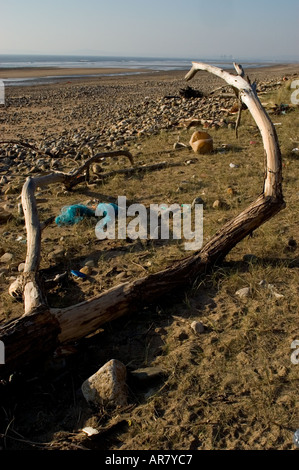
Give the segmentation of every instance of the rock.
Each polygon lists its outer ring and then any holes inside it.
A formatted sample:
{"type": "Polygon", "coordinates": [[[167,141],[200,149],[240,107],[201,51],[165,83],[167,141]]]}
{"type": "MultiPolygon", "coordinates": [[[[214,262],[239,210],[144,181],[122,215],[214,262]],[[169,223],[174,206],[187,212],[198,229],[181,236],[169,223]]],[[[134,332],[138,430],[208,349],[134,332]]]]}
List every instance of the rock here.
{"type": "Polygon", "coordinates": [[[13,260],[14,256],[12,253],[7,252],[5,253],[1,256],[0,261],[2,263],[9,263],[13,260]]]}
{"type": "Polygon", "coordinates": [[[249,297],[249,296],[251,293],[251,288],[249,287],[244,287],[246,288],[242,288],[235,292],[235,295],[239,296],[241,298],[249,297]]]}
{"type": "Polygon", "coordinates": [[[228,187],[227,190],[227,194],[231,196],[233,196],[235,193],[234,189],[232,187],[228,187]]]}
{"type": "Polygon", "coordinates": [[[126,367],[120,361],[113,359],[108,362],[82,384],[81,388],[83,395],[87,401],[99,406],[123,406],[127,405],[126,367]]]}
{"type": "Polygon", "coordinates": [[[97,163],[96,163],[92,165],[92,172],[96,174],[103,172],[103,169],[101,165],[97,163]]]}
{"type": "Polygon", "coordinates": [[[96,267],[96,263],[94,259],[87,259],[86,261],[85,259],[84,266],[88,266],[92,268],[92,267],[96,267]]]}
{"type": "Polygon", "coordinates": [[[217,208],[217,209],[221,207],[221,201],[217,199],[217,201],[216,199],[213,203],[213,208],[217,208]]]}
{"type": "Polygon", "coordinates": [[[1,208],[0,209],[0,224],[6,223],[9,219],[13,218],[13,215],[9,212],[1,208]]]}
{"type": "Polygon", "coordinates": [[[24,263],[20,263],[18,266],[18,270],[19,272],[23,272],[25,267],[25,263],[23,262],[24,263]]]}
{"type": "Polygon", "coordinates": [[[229,207],[229,205],[225,202],[221,200],[217,199],[218,200],[215,200],[213,204],[213,208],[218,209],[228,209],[229,207]]]}
{"type": "Polygon", "coordinates": [[[95,435],[99,434],[99,431],[97,429],[90,427],[85,427],[81,430],[89,436],[95,435]]]}
{"type": "Polygon", "coordinates": [[[288,239],[288,243],[287,245],[284,249],[283,251],[286,253],[289,252],[294,252],[297,248],[297,244],[296,240],[292,237],[290,237],[289,241],[288,239]]]}
{"type": "Polygon", "coordinates": [[[51,261],[57,262],[61,261],[64,257],[65,250],[62,248],[57,248],[57,249],[48,254],[48,259],[51,261]]]}
{"type": "Polygon", "coordinates": [[[201,154],[208,154],[213,152],[213,140],[211,136],[208,134],[209,133],[196,131],[192,135],[190,140],[189,143],[194,151],[195,152],[201,154]]]}
{"type": "Polygon", "coordinates": [[[282,294],[280,294],[274,291],[272,293],[275,298],[278,299],[282,298],[285,296],[282,294]]]}
{"type": "Polygon", "coordinates": [[[191,324],[191,329],[192,329],[194,333],[199,334],[203,333],[205,329],[204,325],[200,322],[194,321],[191,324]]]}
{"type": "Polygon", "coordinates": [[[194,209],[195,205],[198,204],[204,204],[204,202],[202,198],[201,197],[197,197],[195,198],[194,198],[191,205],[191,209],[194,209]]]}
{"type": "Polygon", "coordinates": [[[142,383],[156,380],[157,378],[161,378],[162,375],[163,377],[163,372],[161,368],[158,366],[152,366],[154,367],[150,367],[137,369],[131,372],[131,376],[137,380],[142,383]]]}

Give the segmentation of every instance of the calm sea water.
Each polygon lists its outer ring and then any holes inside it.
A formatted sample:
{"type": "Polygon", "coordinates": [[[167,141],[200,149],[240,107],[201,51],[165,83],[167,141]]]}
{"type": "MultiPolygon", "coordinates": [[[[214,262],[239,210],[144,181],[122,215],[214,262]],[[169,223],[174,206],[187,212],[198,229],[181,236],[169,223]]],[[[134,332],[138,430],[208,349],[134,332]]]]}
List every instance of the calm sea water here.
{"type": "MultiPolygon", "coordinates": [[[[263,60],[246,60],[229,58],[211,59],[203,59],[199,57],[187,58],[155,58],[133,57],[88,56],[84,55],[80,56],[56,55],[0,55],[0,68],[12,69],[23,67],[48,67],[71,68],[77,68],[78,70],[76,77],[80,77],[80,68],[90,68],[90,75],[93,75],[92,69],[97,68],[122,68],[131,70],[125,74],[133,74],[140,73],[136,69],[144,69],[154,71],[189,70],[192,60],[203,61],[224,68],[228,68],[232,67],[232,62],[236,61],[240,63],[244,66],[259,67],[267,65],[271,65],[276,62],[263,60]]],[[[44,83],[48,83],[69,78],[75,78],[74,76],[70,77],[67,74],[62,77],[55,76],[55,69],[47,77],[36,79],[37,78],[25,79],[4,79],[5,85],[29,85],[33,82],[44,83]]]]}

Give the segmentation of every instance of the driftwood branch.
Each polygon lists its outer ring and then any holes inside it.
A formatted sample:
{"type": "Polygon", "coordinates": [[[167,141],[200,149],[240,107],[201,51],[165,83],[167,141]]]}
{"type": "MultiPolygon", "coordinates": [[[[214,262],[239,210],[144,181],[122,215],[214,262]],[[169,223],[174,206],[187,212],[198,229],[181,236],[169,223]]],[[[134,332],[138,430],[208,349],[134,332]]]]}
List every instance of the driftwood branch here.
{"type": "Polygon", "coordinates": [[[6,363],[0,370],[6,373],[12,370],[22,368],[28,364],[32,365],[40,357],[53,353],[57,345],[75,341],[97,330],[100,326],[125,314],[134,312],[147,303],[152,303],[164,295],[187,286],[216,263],[222,260],[233,247],[278,212],[285,207],[282,192],[281,156],[275,128],[259,101],[254,86],[244,79],[244,74],[241,66],[236,66],[238,75],[233,75],[219,68],[206,64],[193,62],[190,72],[185,76],[188,81],[201,69],[223,78],[238,94],[243,103],[246,104],[261,132],[266,155],[266,164],[263,193],[240,214],[221,228],[201,250],[161,271],[130,282],[126,282],[82,303],[64,309],[51,309],[47,304],[38,283],[38,271],[40,248],[40,225],[37,214],[34,192],[34,188],[43,184],[60,181],[70,186],[81,176],[78,170],[72,175],[54,174],[26,180],[22,194],[28,239],[26,263],[22,283],[25,305],[25,315],[18,319],[3,325],[0,329],[0,339],[5,343],[6,363]]]}

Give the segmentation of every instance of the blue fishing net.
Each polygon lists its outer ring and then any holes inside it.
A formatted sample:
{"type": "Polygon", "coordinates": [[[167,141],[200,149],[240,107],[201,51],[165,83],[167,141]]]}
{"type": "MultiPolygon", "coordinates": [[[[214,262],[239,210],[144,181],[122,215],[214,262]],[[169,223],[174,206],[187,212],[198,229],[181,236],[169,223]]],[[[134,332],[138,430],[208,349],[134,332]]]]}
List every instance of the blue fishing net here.
{"type": "Polygon", "coordinates": [[[112,203],[99,203],[97,207],[95,212],[96,216],[101,216],[99,215],[106,217],[110,217],[110,212],[113,207],[114,211],[114,214],[117,215],[118,211],[118,207],[116,204],[112,203]]]}
{"type": "Polygon", "coordinates": [[[75,205],[66,206],[61,209],[61,214],[55,218],[55,222],[58,226],[69,225],[73,225],[78,223],[86,217],[90,217],[95,216],[95,211],[88,207],[80,204],[73,204],[75,205]]]}

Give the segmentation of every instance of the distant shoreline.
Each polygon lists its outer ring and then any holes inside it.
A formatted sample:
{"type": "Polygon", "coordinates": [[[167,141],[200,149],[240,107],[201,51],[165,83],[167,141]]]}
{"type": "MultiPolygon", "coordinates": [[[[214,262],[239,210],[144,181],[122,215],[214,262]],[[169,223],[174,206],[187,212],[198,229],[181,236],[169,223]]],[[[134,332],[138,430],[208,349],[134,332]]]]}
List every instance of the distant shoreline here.
{"type": "Polygon", "coordinates": [[[5,68],[0,68],[0,79],[20,79],[52,77],[71,76],[89,76],[112,74],[135,73],[149,72],[149,69],[111,68],[113,67],[105,68],[74,68],[56,67],[27,67],[5,68]]]}
{"type": "MultiPolygon", "coordinates": [[[[48,85],[56,82],[89,82],[97,80],[129,78],[134,79],[150,77],[162,78],[165,77],[173,77],[177,78],[182,76],[191,68],[191,61],[190,66],[184,69],[160,70],[156,70],[145,68],[115,68],[111,67],[87,68],[83,68],[49,67],[32,67],[0,68],[0,80],[4,80],[7,86],[26,86],[48,85]]],[[[246,73],[257,78],[266,74],[275,72],[279,74],[286,74],[299,73],[299,63],[289,64],[280,63],[282,64],[266,65],[258,67],[244,67],[246,73]]],[[[229,70],[233,70],[233,63],[232,66],[229,70]]]]}

